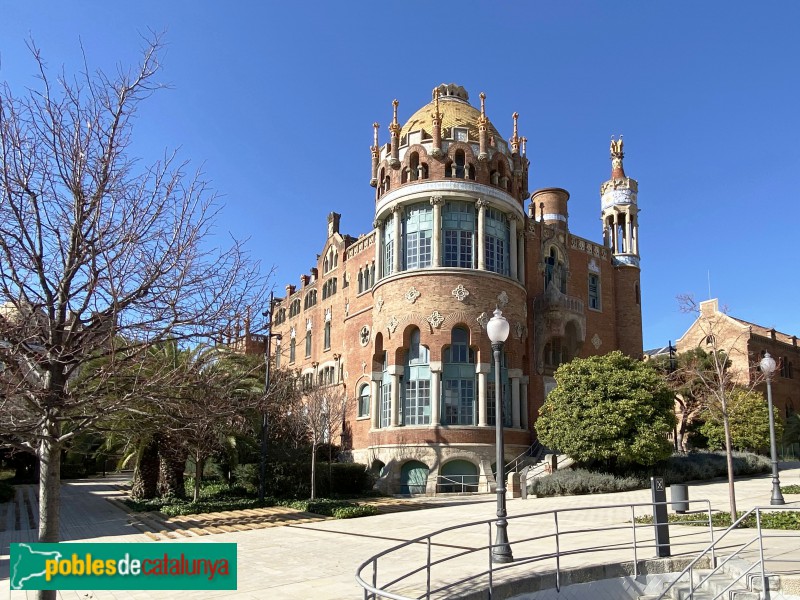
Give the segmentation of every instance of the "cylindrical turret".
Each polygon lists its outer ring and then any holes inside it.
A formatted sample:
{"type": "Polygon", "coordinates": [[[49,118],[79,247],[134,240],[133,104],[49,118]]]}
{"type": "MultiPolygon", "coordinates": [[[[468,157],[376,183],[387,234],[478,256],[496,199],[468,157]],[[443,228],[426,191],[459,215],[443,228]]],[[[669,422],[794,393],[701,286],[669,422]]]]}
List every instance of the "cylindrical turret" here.
{"type": "Polygon", "coordinates": [[[568,227],[568,211],[567,204],[569,197],[569,193],[565,190],[561,188],[546,188],[534,192],[531,197],[531,202],[534,208],[534,218],[538,221],[542,221],[548,225],[555,226],[562,230],[566,231],[568,227]]]}

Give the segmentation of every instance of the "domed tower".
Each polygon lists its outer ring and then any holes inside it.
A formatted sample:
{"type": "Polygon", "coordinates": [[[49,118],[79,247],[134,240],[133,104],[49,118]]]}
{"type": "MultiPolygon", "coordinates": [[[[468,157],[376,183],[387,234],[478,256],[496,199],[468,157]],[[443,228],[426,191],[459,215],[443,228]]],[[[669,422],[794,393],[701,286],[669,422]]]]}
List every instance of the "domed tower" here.
{"type": "Polygon", "coordinates": [[[626,176],[623,167],[623,140],[621,135],[617,142],[612,137],[610,148],[612,168],[611,178],[601,185],[601,216],[603,224],[603,237],[605,246],[610,249],[613,258],[615,279],[615,302],[618,344],[619,349],[630,356],[639,357],[643,351],[641,305],[639,244],[637,195],[638,191],[638,182],[626,176]]]}
{"type": "Polygon", "coordinates": [[[370,289],[373,299],[371,418],[368,449],[370,458],[388,467],[383,488],[407,493],[424,471],[427,491],[435,491],[439,474],[470,482],[486,491],[493,460],[495,399],[492,351],[485,327],[496,306],[511,323],[502,370],[506,447],[509,458],[521,453],[531,442],[528,419],[525,361],[526,316],[524,274],[523,202],[527,197],[528,160],[525,156],[525,138],[518,135],[518,113],[512,115],[513,134],[506,142],[486,115],[485,94],[480,94],[480,108],[473,107],[463,86],[443,84],[433,90],[431,102],[416,111],[401,127],[398,117],[398,102],[394,100],[389,142],[380,147],[378,124],[374,125],[371,184],[375,187],[375,252],[376,280],[370,289]]]}

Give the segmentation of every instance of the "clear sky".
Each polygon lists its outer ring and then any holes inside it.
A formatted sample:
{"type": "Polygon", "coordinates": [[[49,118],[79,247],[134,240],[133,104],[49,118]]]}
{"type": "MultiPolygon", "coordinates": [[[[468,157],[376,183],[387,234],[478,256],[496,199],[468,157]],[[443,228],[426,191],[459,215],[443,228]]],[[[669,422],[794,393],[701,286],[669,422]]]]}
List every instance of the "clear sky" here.
{"type": "Polygon", "coordinates": [[[57,2],[0,0],[0,77],[18,91],[34,83],[34,65],[24,41],[33,37],[52,69],[79,69],[81,43],[91,66],[113,69],[116,64],[133,64],[148,30],[166,32],[161,80],[171,86],[144,103],[134,130],[135,152],[148,162],[174,147],[202,171],[225,200],[219,231],[248,239],[251,252],[267,267],[276,266],[276,292],[309,271],[324,241],[328,212],[342,213],[341,231],[356,236],[371,230],[375,191],[369,186],[372,122],[381,123],[381,143],[387,142],[392,100],[398,98],[401,123],[429,100],[433,86],[450,81],[466,87],[474,106],[481,91],[487,93],[487,114],[504,137],[511,136],[511,113],[519,111],[520,135],[527,136],[531,191],[553,185],[569,190],[570,230],[583,237],[601,241],[599,186],[610,175],[609,138],[624,133],[626,173],[639,181],[640,231],[645,348],[661,346],[683,334],[692,318],[680,312],[675,295],[689,292],[701,301],[711,294],[738,317],[800,336],[797,253],[800,174],[800,5],[796,0],[755,1],[503,1],[419,2],[415,1],[209,2],[205,1],[57,2]]]}

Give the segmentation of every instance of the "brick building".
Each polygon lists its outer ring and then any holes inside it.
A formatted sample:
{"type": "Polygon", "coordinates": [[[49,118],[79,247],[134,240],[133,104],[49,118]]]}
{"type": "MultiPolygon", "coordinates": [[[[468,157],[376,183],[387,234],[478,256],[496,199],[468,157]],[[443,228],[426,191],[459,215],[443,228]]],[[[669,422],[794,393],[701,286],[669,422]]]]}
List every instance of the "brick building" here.
{"type": "MultiPolygon", "coordinates": [[[[758,376],[757,364],[767,351],[776,361],[777,367],[772,379],[773,400],[776,412],[786,417],[800,410],[800,379],[794,377],[794,363],[800,364],[800,349],[797,336],[790,335],[731,316],[719,309],[718,298],[699,303],[699,315],[682,337],[676,341],[677,352],[684,352],[699,346],[709,351],[713,349],[725,351],[731,363],[729,369],[736,381],[743,386],[752,386],[758,376]]],[[[766,396],[766,384],[762,382],[756,388],[766,396]]]]}
{"type": "Polygon", "coordinates": [[[513,116],[513,134],[507,142],[486,115],[484,94],[480,94],[480,109],[472,106],[463,87],[443,84],[434,89],[432,100],[401,125],[395,100],[388,144],[379,143],[379,125],[375,122],[370,184],[375,188],[374,229],[355,238],[340,232],[340,214],[328,215],[327,237],[318,248],[296,248],[319,256],[316,266],[274,304],[273,331],[282,335],[275,357],[278,366],[298,369],[306,382],[343,386],[351,403],[343,442],[355,460],[381,470],[381,486],[389,492],[435,492],[441,475],[465,481],[485,491],[493,486],[495,392],[493,358],[485,326],[497,306],[512,325],[501,368],[507,459],[522,453],[535,441],[534,422],[546,393],[556,384],[552,376],[560,362],[619,349],[635,357],[642,354],[637,205],[637,182],[624,174],[622,140],[611,142],[611,178],[601,185],[602,243],[572,235],[568,226],[568,191],[552,187],[529,193],[526,138],[519,136],[516,112],[513,116]]]}

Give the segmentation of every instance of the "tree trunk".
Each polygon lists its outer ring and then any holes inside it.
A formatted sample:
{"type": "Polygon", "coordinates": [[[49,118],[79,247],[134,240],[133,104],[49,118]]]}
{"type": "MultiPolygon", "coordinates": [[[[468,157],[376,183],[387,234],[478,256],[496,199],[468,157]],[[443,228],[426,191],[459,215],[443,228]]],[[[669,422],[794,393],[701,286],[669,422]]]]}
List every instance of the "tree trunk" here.
{"type": "MultiPolygon", "coordinates": [[[[60,473],[61,445],[53,440],[48,431],[40,443],[39,458],[41,464],[39,482],[39,543],[54,543],[59,541],[60,501],[60,473]]],[[[47,429],[57,429],[58,425],[54,424],[47,429]]]]}
{"type": "Polygon", "coordinates": [[[315,490],[316,467],[316,451],[317,447],[316,443],[312,443],[311,478],[311,492],[310,499],[313,500],[315,499],[315,495],[316,489],[315,490]]]}
{"type": "Polygon", "coordinates": [[[734,471],[732,451],[732,444],[729,420],[726,407],[723,407],[723,420],[725,439],[726,455],[728,475],[729,496],[731,519],[731,524],[736,521],[737,517],[734,480],[734,471]]]}
{"type": "Polygon", "coordinates": [[[176,440],[169,436],[164,436],[159,440],[160,468],[159,493],[163,496],[172,496],[180,498],[185,498],[184,473],[188,454],[188,450],[184,447],[176,440]]]}
{"type": "Polygon", "coordinates": [[[157,497],[158,491],[159,469],[159,454],[158,441],[154,438],[141,448],[138,458],[134,473],[131,494],[134,499],[151,499],[157,497]]]}
{"type": "MultiPolygon", "coordinates": [[[[40,472],[39,477],[39,533],[38,542],[43,543],[54,543],[59,541],[60,515],[60,476],[61,444],[55,441],[61,428],[58,423],[51,421],[45,425],[44,435],[39,447],[40,472]]],[[[41,590],[36,593],[37,600],[56,600],[57,594],[56,590],[41,590]]]]}
{"type": "Polygon", "coordinates": [[[193,502],[198,502],[200,498],[200,490],[202,478],[203,468],[203,464],[204,460],[200,457],[199,453],[196,453],[195,458],[195,474],[193,502]]]}

